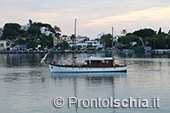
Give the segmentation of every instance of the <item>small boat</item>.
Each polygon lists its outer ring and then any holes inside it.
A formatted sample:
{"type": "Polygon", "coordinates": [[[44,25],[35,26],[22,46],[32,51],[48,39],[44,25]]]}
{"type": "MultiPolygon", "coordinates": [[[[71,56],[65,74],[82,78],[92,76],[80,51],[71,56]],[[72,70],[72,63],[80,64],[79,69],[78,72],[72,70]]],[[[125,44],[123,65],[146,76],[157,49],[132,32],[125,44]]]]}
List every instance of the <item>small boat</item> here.
{"type": "MultiPolygon", "coordinates": [[[[61,65],[63,64],[58,63],[58,65],[55,61],[54,63],[49,65],[50,71],[52,73],[98,73],[103,72],[101,73],[110,72],[126,72],[127,70],[127,66],[125,65],[120,65],[115,63],[114,55],[113,50],[114,52],[113,41],[112,44],[112,57],[101,58],[99,57],[91,57],[87,59],[86,59],[84,64],[80,64],[82,65],[76,63],[76,19],[75,21],[75,32],[74,36],[75,34],[74,45],[74,52],[73,63],[69,65],[67,64],[61,65]]],[[[112,42],[113,40],[113,26],[112,28],[112,42]]]]}

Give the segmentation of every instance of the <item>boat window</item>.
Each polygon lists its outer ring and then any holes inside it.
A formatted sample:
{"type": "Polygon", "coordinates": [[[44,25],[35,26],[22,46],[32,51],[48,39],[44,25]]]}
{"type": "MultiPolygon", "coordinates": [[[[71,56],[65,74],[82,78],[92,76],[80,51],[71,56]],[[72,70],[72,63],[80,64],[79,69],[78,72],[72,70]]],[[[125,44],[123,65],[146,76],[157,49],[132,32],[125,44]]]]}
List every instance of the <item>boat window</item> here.
{"type": "Polygon", "coordinates": [[[106,59],[106,63],[109,63],[108,59],[107,61],[106,59]]]}
{"type": "Polygon", "coordinates": [[[105,60],[102,60],[102,63],[105,63],[105,60]]]}

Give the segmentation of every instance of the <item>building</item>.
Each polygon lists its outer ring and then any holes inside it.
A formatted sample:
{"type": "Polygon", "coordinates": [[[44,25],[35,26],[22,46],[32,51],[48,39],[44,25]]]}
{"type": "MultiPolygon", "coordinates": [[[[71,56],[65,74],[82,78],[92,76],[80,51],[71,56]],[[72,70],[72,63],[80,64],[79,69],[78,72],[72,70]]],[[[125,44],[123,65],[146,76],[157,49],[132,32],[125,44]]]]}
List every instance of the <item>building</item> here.
{"type": "Polygon", "coordinates": [[[65,41],[69,42],[70,41],[70,37],[69,37],[65,35],[62,36],[57,38],[55,37],[53,40],[53,42],[54,46],[55,46],[60,43],[63,43],[65,41]]]}
{"type": "Polygon", "coordinates": [[[60,37],[59,36],[60,40],[70,41],[70,37],[69,37],[65,35],[64,35],[60,37]]]}
{"type": "Polygon", "coordinates": [[[54,35],[53,36],[54,33],[50,31],[49,30],[47,27],[41,27],[40,30],[41,33],[47,35],[45,36],[50,36],[51,33],[52,35],[53,37],[54,35]]]}
{"type": "Polygon", "coordinates": [[[114,37],[114,41],[118,42],[118,39],[122,37],[123,36],[117,35],[114,37]]]}
{"type": "MultiPolygon", "coordinates": [[[[76,47],[79,48],[87,49],[89,47],[94,47],[96,50],[104,48],[103,47],[102,43],[101,45],[100,42],[96,41],[94,41],[90,40],[92,41],[87,41],[83,42],[79,41],[76,41],[76,47]]],[[[73,41],[69,41],[68,44],[71,46],[69,47],[73,47],[74,46],[74,42],[73,41]]]]}
{"type": "Polygon", "coordinates": [[[81,42],[85,40],[86,39],[90,39],[86,36],[77,35],[79,36],[76,37],[77,41],[81,42]]]}
{"type": "Polygon", "coordinates": [[[125,30],[124,28],[121,32],[121,35],[124,36],[127,34],[126,28],[125,30]]]}
{"type": "Polygon", "coordinates": [[[0,40],[0,50],[6,49],[7,47],[7,41],[3,40],[0,40]]]}
{"type": "Polygon", "coordinates": [[[103,33],[101,33],[96,36],[98,37],[96,38],[101,39],[102,36],[107,34],[103,33]]]}
{"type": "Polygon", "coordinates": [[[104,48],[103,47],[103,45],[99,42],[96,40],[94,41],[88,41],[84,42],[87,43],[87,47],[90,46],[95,47],[96,50],[104,48]]]}
{"type": "Polygon", "coordinates": [[[53,39],[53,42],[54,46],[58,45],[59,43],[63,43],[65,40],[53,39]]]}

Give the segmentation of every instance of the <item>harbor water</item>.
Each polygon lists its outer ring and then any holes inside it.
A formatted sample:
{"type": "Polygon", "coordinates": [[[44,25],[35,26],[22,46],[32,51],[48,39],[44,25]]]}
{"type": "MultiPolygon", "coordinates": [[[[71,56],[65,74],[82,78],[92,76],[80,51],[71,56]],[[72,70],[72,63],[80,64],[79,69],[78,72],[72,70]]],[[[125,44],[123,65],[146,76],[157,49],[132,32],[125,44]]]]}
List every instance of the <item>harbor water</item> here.
{"type": "MultiPolygon", "coordinates": [[[[160,55],[154,55],[148,54],[142,55],[134,54],[129,56],[125,55],[115,55],[116,63],[127,63],[127,73],[76,73],[78,74],[70,73],[60,74],[54,73],[50,73],[49,68],[47,64],[40,64],[41,58],[43,58],[44,54],[0,54],[0,113],[169,113],[170,111],[170,54],[160,55]],[[77,107],[77,105],[72,105],[69,109],[67,102],[69,97],[75,97],[81,99],[96,99],[99,97],[103,99],[107,99],[111,97],[118,99],[127,99],[130,97],[135,98],[148,99],[150,103],[152,98],[156,97],[160,98],[160,108],[125,108],[121,107],[117,108],[111,107],[103,108],[93,107],[89,108],[81,107],[77,107]],[[56,108],[53,103],[53,100],[57,97],[62,97],[65,101],[65,105],[61,108],[56,108]]],[[[54,54],[50,53],[47,57],[45,61],[47,63],[53,62],[54,59],[62,61],[67,60],[72,60],[72,54],[54,54]]],[[[111,55],[101,54],[82,54],[77,54],[78,63],[83,63],[85,59],[91,56],[100,57],[106,57],[111,55]]]]}

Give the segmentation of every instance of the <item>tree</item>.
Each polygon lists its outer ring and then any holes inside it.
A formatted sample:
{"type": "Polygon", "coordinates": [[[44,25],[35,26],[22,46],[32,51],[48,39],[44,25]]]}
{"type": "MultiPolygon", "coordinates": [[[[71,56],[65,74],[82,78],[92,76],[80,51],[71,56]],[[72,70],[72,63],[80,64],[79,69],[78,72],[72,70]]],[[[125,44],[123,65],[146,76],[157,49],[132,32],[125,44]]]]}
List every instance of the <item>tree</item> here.
{"type": "Polygon", "coordinates": [[[68,49],[69,47],[69,45],[66,40],[65,42],[64,40],[63,45],[63,49],[68,49]]]}
{"type": "Polygon", "coordinates": [[[12,39],[10,40],[14,39],[19,35],[20,29],[21,26],[17,23],[6,23],[3,28],[4,28],[2,37],[4,37],[4,39],[12,39]]]}
{"type": "Polygon", "coordinates": [[[87,38],[83,40],[83,42],[88,41],[91,39],[87,38]]]}
{"type": "Polygon", "coordinates": [[[30,18],[29,20],[29,24],[32,25],[33,22],[30,18]]]}
{"type": "Polygon", "coordinates": [[[112,47],[112,35],[110,34],[106,34],[108,35],[103,35],[101,38],[101,43],[105,45],[106,48],[111,47],[112,47]]]}
{"type": "Polygon", "coordinates": [[[55,33],[55,35],[58,39],[61,34],[59,33],[58,33],[55,33]]]}
{"type": "Polygon", "coordinates": [[[170,31],[169,29],[168,35],[170,35],[170,31]]]}
{"type": "Polygon", "coordinates": [[[56,33],[61,32],[61,29],[59,27],[55,26],[54,25],[54,29],[56,33]]]}
{"type": "Polygon", "coordinates": [[[68,41],[65,41],[56,45],[56,48],[59,48],[59,46],[61,50],[64,50],[69,48],[70,47],[68,43],[66,42],[68,41]]]}
{"type": "Polygon", "coordinates": [[[167,47],[169,50],[170,46],[170,36],[168,36],[167,39],[167,47]]]}
{"type": "Polygon", "coordinates": [[[75,35],[73,33],[70,37],[71,40],[74,40],[75,39],[75,35]]]}
{"type": "Polygon", "coordinates": [[[69,37],[66,35],[62,35],[62,37],[69,37]]]}
{"type": "Polygon", "coordinates": [[[33,36],[39,36],[41,34],[40,29],[38,26],[32,25],[31,26],[28,30],[29,33],[33,36]]]}
{"type": "Polygon", "coordinates": [[[158,33],[158,34],[162,34],[162,31],[160,26],[158,33]]]}
{"type": "Polygon", "coordinates": [[[47,48],[52,48],[54,46],[53,41],[53,40],[52,36],[47,36],[43,35],[40,39],[40,43],[42,47],[42,48],[49,47],[47,48]]]}
{"type": "Polygon", "coordinates": [[[145,28],[146,29],[141,29],[136,31],[131,34],[136,35],[143,38],[148,37],[150,37],[156,34],[156,32],[154,30],[145,28]]]}
{"type": "Polygon", "coordinates": [[[137,42],[139,39],[139,37],[135,35],[126,35],[128,36],[123,36],[117,40],[123,44],[127,44],[128,45],[132,42],[137,42]]]}
{"type": "Polygon", "coordinates": [[[28,49],[29,48],[31,48],[35,49],[39,43],[38,41],[31,41],[31,42],[27,44],[28,49]]]}
{"type": "Polygon", "coordinates": [[[15,41],[15,45],[26,45],[28,42],[27,41],[22,39],[17,39],[19,40],[15,41]]]}

